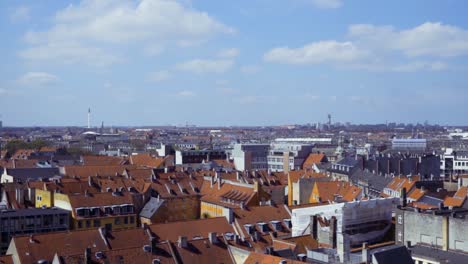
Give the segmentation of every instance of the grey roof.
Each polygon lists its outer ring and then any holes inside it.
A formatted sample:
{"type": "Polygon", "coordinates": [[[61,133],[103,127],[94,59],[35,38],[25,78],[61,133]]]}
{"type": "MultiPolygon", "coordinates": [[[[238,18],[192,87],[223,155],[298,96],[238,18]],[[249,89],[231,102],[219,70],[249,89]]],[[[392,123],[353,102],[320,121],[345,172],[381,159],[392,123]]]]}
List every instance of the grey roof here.
{"type": "Polygon", "coordinates": [[[369,186],[370,187],[377,190],[383,191],[384,188],[391,182],[393,178],[389,176],[386,177],[377,175],[368,171],[364,171],[360,169],[358,169],[353,172],[350,176],[352,182],[357,183],[358,181],[367,182],[369,186]]]}
{"type": "Polygon", "coordinates": [[[13,209],[1,210],[0,213],[0,218],[7,217],[23,217],[28,216],[47,215],[64,214],[68,214],[71,212],[60,208],[53,207],[51,208],[39,208],[17,209],[13,209]]]}
{"type": "Polygon", "coordinates": [[[360,160],[360,158],[356,159],[357,158],[349,156],[342,159],[337,162],[336,163],[336,164],[346,166],[353,167],[357,165],[360,160]]]}
{"type": "Polygon", "coordinates": [[[468,263],[468,255],[460,252],[446,251],[439,249],[418,244],[411,247],[412,255],[417,257],[418,256],[427,258],[432,259],[437,262],[444,263],[468,263]]]}
{"type": "Polygon", "coordinates": [[[145,205],[141,211],[140,214],[141,217],[150,218],[153,216],[164,202],[164,201],[165,200],[152,197],[150,199],[145,205]]]}
{"type": "Polygon", "coordinates": [[[405,246],[395,246],[391,247],[386,247],[379,249],[376,250],[372,252],[371,253],[377,261],[378,264],[396,264],[394,263],[403,264],[412,264],[414,263],[411,256],[409,252],[405,246]]]}
{"type": "Polygon", "coordinates": [[[20,181],[24,182],[30,179],[34,180],[39,179],[44,179],[51,178],[51,177],[59,175],[59,169],[57,168],[15,168],[13,169],[7,169],[7,174],[11,176],[16,180],[14,181],[20,181]]]}

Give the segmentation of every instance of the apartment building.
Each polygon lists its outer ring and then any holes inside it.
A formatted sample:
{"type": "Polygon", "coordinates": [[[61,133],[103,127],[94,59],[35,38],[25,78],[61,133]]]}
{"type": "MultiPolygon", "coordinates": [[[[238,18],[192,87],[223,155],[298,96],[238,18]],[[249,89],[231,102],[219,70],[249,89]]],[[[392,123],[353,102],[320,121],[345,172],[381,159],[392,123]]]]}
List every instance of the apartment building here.
{"type": "Polygon", "coordinates": [[[1,254],[5,253],[13,236],[20,235],[29,235],[48,232],[69,230],[70,226],[70,212],[66,210],[55,208],[36,209],[8,209],[0,211],[0,227],[1,233],[0,240],[1,254]]]}

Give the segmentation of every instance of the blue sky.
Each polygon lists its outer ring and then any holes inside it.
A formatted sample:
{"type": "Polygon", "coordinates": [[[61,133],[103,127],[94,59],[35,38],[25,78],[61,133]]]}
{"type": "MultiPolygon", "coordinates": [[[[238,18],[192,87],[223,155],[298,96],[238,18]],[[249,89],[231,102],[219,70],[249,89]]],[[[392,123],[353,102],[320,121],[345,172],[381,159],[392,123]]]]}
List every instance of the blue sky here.
{"type": "Polygon", "coordinates": [[[382,1],[368,0],[263,0],[229,1],[196,0],[190,1],[148,0],[134,1],[103,0],[99,1],[0,1],[1,58],[0,71],[0,101],[2,118],[6,126],[59,125],[85,125],[88,106],[92,109],[92,122],[96,127],[103,121],[108,125],[180,125],[185,123],[200,125],[269,125],[326,122],[326,113],[331,113],[336,121],[357,123],[410,122],[423,122],[466,125],[468,90],[468,31],[467,0],[443,0],[382,1]]]}

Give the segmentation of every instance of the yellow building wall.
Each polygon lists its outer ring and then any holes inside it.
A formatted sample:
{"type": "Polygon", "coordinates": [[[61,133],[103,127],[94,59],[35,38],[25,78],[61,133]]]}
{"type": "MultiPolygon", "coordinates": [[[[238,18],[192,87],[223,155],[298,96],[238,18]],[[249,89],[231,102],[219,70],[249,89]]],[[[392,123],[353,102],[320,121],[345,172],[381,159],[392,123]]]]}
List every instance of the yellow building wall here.
{"type": "Polygon", "coordinates": [[[288,205],[291,206],[293,205],[293,185],[290,177],[288,173],[288,205]]]}
{"type": "Polygon", "coordinates": [[[309,198],[309,203],[318,203],[319,201],[319,191],[317,185],[318,184],[314,184],[314,186],[311,194],[309,198]]]}
{"type": "Polygon", "coordinates": [[[47,190],[37,189],[35,189],[35,206],[36,208],[40,208],[44,206],[48,207],[52,207],[53,205],[53,193],[47,190]]]}
{"type": "Polygon", "coordinates": [[[72,229],[78,230],[82,230],[95,229],[101,227],[105,227],[108,223],[112,228],[112,230],[116,230],[129,228],[133,228],[137,227],[137,223],[138,219],[136,214],[129,215],[124,215],[104,217],[98,217],[94,218],[90,217],[88,218],[72,219],[72,229]],[[115,219],[119,217],[120,223],[116,225],[115,219]],[[131,224],[130,217],[133,217],[134,221],[131,224]],[[127,224],[125,224],[124,218],[127,217],[127,224]],[[89,226],[87,225],[87,221],[89,221],[89,226]],[[79,222],[81,222],[81,229],[79,223],[79,222]],[[97,221],[94,220],[99,220],[97,221]]]}
{"type": "Polygon", "coordinates": [[[201,207],[200,216],[203,218],[207,218],[223,216],[223,209],[224,207],[217,205],[201,201],[201,207]]]}

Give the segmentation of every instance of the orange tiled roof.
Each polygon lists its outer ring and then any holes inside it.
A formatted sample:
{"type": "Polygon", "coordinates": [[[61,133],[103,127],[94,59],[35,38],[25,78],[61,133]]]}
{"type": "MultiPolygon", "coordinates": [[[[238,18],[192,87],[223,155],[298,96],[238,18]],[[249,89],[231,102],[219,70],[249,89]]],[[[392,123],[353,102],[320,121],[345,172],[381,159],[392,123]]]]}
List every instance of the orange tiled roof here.
{"type": "Polygon", "coordinates": [[[234,233],[234,229],[227,221],[226,217],[218,217],[216,218],[212,218],[195,220],[174,222],[170,223],[156,224],[149,225],[149,229],[154,233],[159,240],[168,240],[174,242],[178,240],[179,236],[186,236],[189,240],[195,237],[202,237],[207,238],[209,232],[216,232],[218,235],[226,233],[234,233]]]}
{"type": "Polygon", "coordinates": [[[399,177],[394,177],[393,180],[385,187],[398,192],[400,192],[405,187],[408,193],[413,187],[418,180],[419,182],[420,177],[418,176],[413,176],[409,177],[403,176],[397,176],[399,177]]]}
{"type": "Polygon", "coordinates": [[[114,166],[123,165],[127,164],[125,159],[121,157],[103,156],[85,155],[87,156],[82,156],[83,165],[88,166],[114,166]]]}
{"type": "Polygon", "coordinates": [[[131,193],[127,192],[123,192],[119,195],[114,195],[110,192],[103,192],[101,193],[97,193],[85,195],[83,194],[79,194],[69,195],[69,199],[72,207],[75,209],[81,207],[97,207],[128,204],[133,204],[133,198],[131,193]]]}
{"type": "Polygon", "coordinates": [[[202,239],[188,240],[188,247],[181,247],[177,244],[174,248],[183,263],[233,263],[232,259],[227,246],[224,241],[222,237],[218,237],[216,243],[212,243],[207,239],[202,239]]]}
{"type": "Polygon", "coordinates": [[[321,153],[311,153],[304,162],[303,164],[303,168],[306,168],[311,167],[315,164],[321,163],[324,159],[325,158],[325,154],[321,153]]]}
{"type": "Polygon", "coordinates": [[[164,158],[152,156],[151,154],[147,153],[140,153],[142,154],[132,155],[130,157],[130,163],[134,165],[143,166],[151,168],[159,168],[164,162],[164,158]]]}
{"type": "Polygon", "coordinates": [[[416,188],[412,191],[411,191],[407,198],[417,201],[423,197],[427,191],[419,189],[420,188],[416,188]]]}
{"type": "Polygon", "coordinates": [[[292,260],[276,256],[263,254],[264,253],[251,252],[245,261],[244,264],[256,264],[260,263],[265,264],[277,264],[281,262],[279,261],[284,261],[283,263],[287,264],[291,264],[306,263],[296,260],[292,260]]]}
{"type": "Polygon", "coordinates": [[[315,182],[315,185],[319,193],[319,197],[321,201],[335,201],[335,195],[339,195],[346,201],[352,201],[360,195],[362,190],[358,187],[351,184],[347,182],[335,181],[330,181],[326,182],[315,182]]]}
{"type": "Polygon", "coordinates": [[[101,166],[83,166],[73,165],[71,166],[64,166],[65,175],[71,177],[87,178],[90,176],[116,176],[116,174],[122,174],[126,168],[127,169],[138,168],[134,165],[101,166]]]}
{"type": "Polygon", "coordinates": [[[0,264],[11,264],[15,263],[13,261],[12,255],[2,255],[4,256],[0,256],[0,264]]]}
{"type": "Polygon", "coordinates": [[[460,187],[458,191],[455,193],[453,197],[446,197],[444,200],[444,204],[445,206],[456,207],[461,207],[465,201],[467,197],[468,193],[468,187],[466,186],[462,186],[464,187],[460,187]]]}
{"type": "Polygon", "coordinates": [[[11,159],[28,159],[28,157],[32,154],[36,152],[36,150],[32,149],[19,149],[12,155],[11,159]]]}

